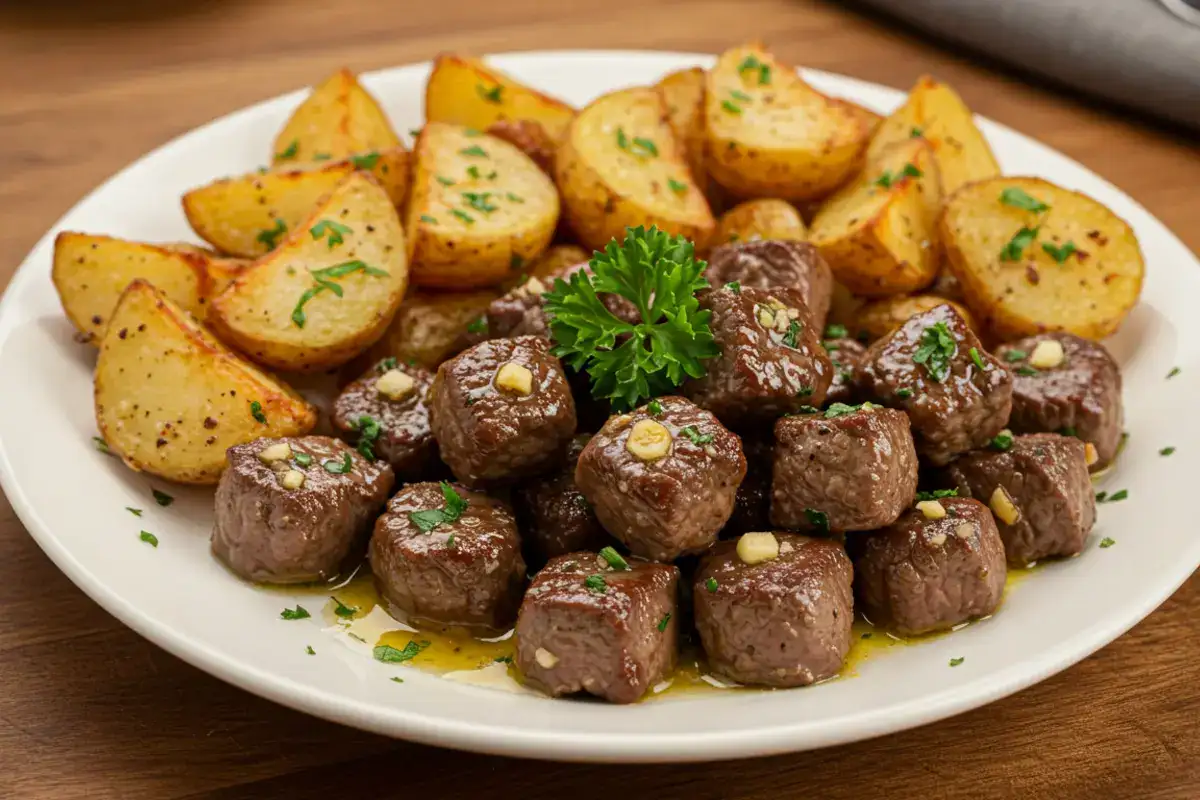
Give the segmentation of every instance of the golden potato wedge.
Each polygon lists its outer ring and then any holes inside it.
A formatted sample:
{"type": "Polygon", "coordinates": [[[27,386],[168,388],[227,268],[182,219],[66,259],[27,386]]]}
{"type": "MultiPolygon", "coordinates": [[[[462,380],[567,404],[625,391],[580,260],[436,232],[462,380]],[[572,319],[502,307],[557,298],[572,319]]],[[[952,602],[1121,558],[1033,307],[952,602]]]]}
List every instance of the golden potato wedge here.
{"type": "Polygon", "coordinates": [[[385,114],[373,96],[362,87],[354,73],[343,68],[316,86],[294,112],[276,138],[272,149],[274,165],[345,159],[358,154],[400,148],[402,144],[385,114]]]}
{"type": "Polygon", "coordinates": [[[854,293],[867,296],[877,296],[916,291],[925,287],[935,280],[938,270],[938,250],[935,238],[936,217],[940,202],[940,191],[936,164],[930,144],[919,138],[898,143],[868,165],[857,178],[826,201],[813,219],[809,237],[833,269],[836,279],[854,293]]]}
{"type": "Polygon", "coordinates": [[[933,294],[917,294],[913,295],[899,295],[870,301],[861,306],[854,315],[854,322],[849,327],[854,336],[864,336],[871,341],[883,337],[915,315],[944,304],[949,304],[961,315],[968,326],[979,333],[979,328],[974,318],[966,308],[961,304],[933,294]]]}
{"type": "Polygon", "coordinates": [[[792,67],[783,63],[759,45],[750,44],[725,51],[707,77],[705,104],[706,151],[707,167],[711,177],[739,198],[778,197],[794,202],[824,196],[843,184],[859,165],[867,140],[867,128],[857,113],[819,93],[802,80],[792,67]]]}
{"type": "Polygon", "coordinates": [[[716,223],[703,193],[697,188],[669,122],[661,94],[652,88],[635,88],[603,95],[581,111],[572,124],[556,158],[556,180],[563,197],[564,211],[571,228],[584,246],[599,251],[612,239],[623,240],[626,227],[653,226],[703,244],[713,232],[716,223]]]}
{"type": "Polygon", "coordinates": [[[503,120],[489,125],[485,132],[512,144],[528,156],[548,175],[553,177],[553,167],[558,141],[553,139],[539,123],[528,120],[503,120]]]}
{"type": "Polygon", "coordinates": [[[406,222],[414,285],[461,290],[500,284],[517,268],[540,255],[551,242],[559,216],[559,197],[552,181],[526,154],[508,142],[461,126],[431,122],[426,125],[417,140],[411,193],[406,222]]]}
{"type": "Polygon", "coordinates": [[[387,356],[394,356],[403,362],[412,361],[432,370],[473,343],[475,332],[468,330],[486,311],[490,303],[502,294],[499,289],[486,289],[472,292],[454,293],[415,291],[408,294],[383,337],[372,347],[355,375],[360,374],[376,361],[387,356]]]}
{"type": "Polygon", "coordinates": [[[179,306],[145,280],[134,280],[121,296],[101,344],[95,372],[95,411],[99,432],[110,449],[131,468],[182,483],[215,484],[225,466],[226,448],[262,437],[294,436],[309,433],[317,422],[317,411],[293,390],[234,355],[179,306]]]}
{"type": "Polygon", "coordinates": [[[369,171],[386,190],[394,205],[401,208],[407,195],[409,153],[402,147],[386,151],[369,153],[321,165],[311,165],[222,179],[190,191],[182,199],[185,215],[196,234],[222,252],[236,256],[251,258],[266,254],[283,240],[285,235],[308,216],[321,198],[327,194],[348,175],[358,170],[369,171]]]}
{"type": "Polygon", "coordinates": [[[241,274],[254,263],[253,260],[222,257],[211,257],[206,259],[205,268],[209,278],[210,288],[210,296],[216,296],[222,292],[241,274]]]}
{"type": "Polygon", "coordinates": [[[574,109],[567,104],[527,86],[476,58],[447,53],[436,57],[426,88],[425,113],[427,121],[460,125],[482,131],[500,120],[526,120],[537,122],[556,141],[561,140],[575,114],[574,109]]]}
{"type": "Polygon", "coordinates": [[[128,241],[106,236],[63,231],[55,239],[52,279],[67,317],[78,330],[80,339],[98,345],[122,294],[132,281],[139,278],[147,280],[190,314],[202,318],[207,300],[213,293],[213,283],[207,268],[210,258],[197,249],[193,252],[178,250],[173,247],[128,241]]]}
{"type": "Polygon", "coordinates": [[[958,279],[965,301],[979,319],[1004,341],[1052,330],[1064,330],[1086,338],[1100,339],[1115,333],[1140,296],[1145,266],[1138,240],[1129,225],[1096,200],[1039,178],[995,178],[966,185],[947,203],[940,221],[940,232],[952,273],[958,279]]]}
{"type": "Polygon", "coordinates": [[[872,138],[886,117],[872,110],[851,101],[840,98],[829,97],[828,99],[836,105],[843,107],[859,120],[863,124],[868,136],[872,138]]]}
{"type": "Polygon", "coordinates": [[[766,198],[744,202],[727,211],[719,220],[716,231],[710,243],[712,247],[737,241],[766,240],[790,240],[803,241],[808,238],[808,229],[796,208],[784,200],[766,198]]]}
{"type": "Polygon", "coordinates": [[[715,185],[709,178],[705,162],[704,101],[706,74],[702,68],[695,67],[670,73],[660,80],[656,86],[666,106],[668,121],[683,152],[694,182],[709,200],[711,206],[714,201],[713,192],[715,185]]]}
{"type": "Polygon", "coordinates": [[[356,171],[347,176],[287,238],[278,248],[249,267],[210,303],[208,321],[217,335],[257,362],[280,369],[300,371],[327,369],[347,362],[381,337],[402,301],[409,279],[404,233],[397,213],[386,193],[372,177],[356,171]]]}
{"type": "Polygon", "coordinates": [[[876,160],[890,146],[916,136],[925,138],[933,147],[940,174],[944,199],[948,198],[966,183],[998,176],[1001,171],[986,139],[975,124],[973,114],[951,87],[924,76],[918,80],[905,103],[881,124],[871,141],[867,151],[868,160],[876,160]]]}

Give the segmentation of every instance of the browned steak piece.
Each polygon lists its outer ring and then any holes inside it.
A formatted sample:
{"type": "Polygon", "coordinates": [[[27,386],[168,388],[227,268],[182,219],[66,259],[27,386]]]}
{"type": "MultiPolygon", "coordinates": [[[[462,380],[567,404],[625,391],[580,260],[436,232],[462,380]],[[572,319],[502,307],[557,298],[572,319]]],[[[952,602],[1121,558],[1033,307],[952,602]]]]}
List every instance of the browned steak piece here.
{"type": "Polygon", "coordinates": [[[633,703],[673,670],[677,655],[678,618],[677,601],[679,570],[675,566],[631,560],[625,563],[628,569],[616,569],[595,552],[581,552],[555,557],[534,578],[522,603],[516,629],[516,662],[529,684],[554,696],[586,692],[614,703],[633,703]]]}
{"type": "Polygon", "coordinates": [[[773,452],[773,439],[765,437],[743,436],[742,445],[747,464],[746,476],[737,489],[734,512],[720,532],[721,538],[728,538],[752,531],[761,531],[769,529],[769,517],[773,452]]]}
{"type": "Polygon", "coordinates": [[[783,532],[748,534],[761,542],[772,536],[778,554],[768,560],[747,562],[739,552],[748,541],[720,541],[702,559],[693,581],[695,623],[712,669],[739,682],[784,687],[810,684],[837,674],[850,648],[853,613],[850,561],[840,543],[783,532]]]}
{"type": "Polygon", "coordinates": [[[719,288],[730,282],[737,282],[744,288],[771,289],[782,287],[799,289],[811,313],[814,325],[823,330],[830,307],[834,284],[832,271],[815,246],[806,242],[775,240],[762,240],[728,244],[715,248],[710,255],[705,275],[712,287],[719,288]]]}
{"type": "Polygon", "coordinates": [[[513,497],[527,561],[532,565],[542,565],[551,557],[582,550],[597,550],[613,542],[601,525],[590,504],[575,484],[575,468],[580,454],[591,437],[585,433],[573,438],[567,447],[566,462],[562,468],[544,476],[528,480],[517,487],[513,497]]]}
{"type": "Polygon", "coordinates": [[[459,481],[474,487],[514,480],[548,470],[560,463],[566,445],[576,430],[575,405],[560,362],[549,353],[550,341],[537,336],[483,341],[440,366],[430,391],[430,420],[442,457],[459,481]]]}
{"type": "MultiPolygon", "coordinates": [[[[569,280],[574,273],[590,268],[586,261],[567,267],[543,279],[531,277],[492,302],[487,310],[488,333],[490,338],[509,338],[526,335],[537,335],[549,338],[549,321],[544,309],[544,293],[553,288],[556,279],[569,280]]],[[[640,318],[637,308],[622,296],[599,292],[598,296],[607,309],[620,319],[629,322],[637,322],[640,318]]]]}
{"type": "Polygon", "coordinates": [[[390,466],[383,462],[369,462],[342,441],[328,437],[312,436],[259,440],[227,449],[228,467],[222,475],[216,493],[214,526],[211,543],[213,553],[237,574],[251,581],[286,584],[328,580],[337,575],[345,560],[361,546],[386,501],[395,480],[390,466]]]}
{"type": "Polygon", "coordinates": [[[983,450],[965,455],[947,467],[948,482],[958,487],[961,494],[979,499],[993,509],[1009,563],[1019,565],[1028,564],[1049,556],[1069,556],[1080,552],[1095,520],[1095,500],[1086,463],[1084,443],[1078,439],[1054,434],[1016,436],[1007,451],[983,450]]]}
{"type": "Polygon", "coordinates": [[[892,523],[911,503],[917,487],[918,465],[908,419],[905,413],[867,403],[858,407],[834,405],[827,410],[787,417],[777,422],[771,501],[771,521],[778,526],[821,533],[874,529],[892,523]]]}
{"type": "Polygon", "coordinates": [[[833,367],[833,378],[825,399],[825,403],[854,403],[856,395],[854,380],[854,373],[865,356],[866,348],[856,340],[849,338],[838,338],[823,341],[833,367]]]}
{"type": "Polygon", "coordinates": [[[1007,423],[1012,404],[1012,375],[1000,361],[986,351],[958,313],[948,304],[912,316],[908,321],[870,346],[856,374],[856,385],[864,397],[907,412],[911,420],[918,453],[934,464],[944,464],[960,453],[986,445],[1007,423]]]}
{"type": "Polygon", "coordinates": [[[334,402],[331,422],[341,437],[358,447],[359,452],[369,459],[378,458],[390,463],[399,481],[415,481],[426,477],[438,466],[436,445],[430,427],[427,397],[434,376],[422,367],[396,363],[396,359],[383,359],[363,376],[345,387],[334,402]]]}
{"type": "Polygon", "coordinates": [[[727,430],[712,414],[679,397],[661,397],[634,411],[610,418],[583,450],[576,469],[576,484],[591,503],[602,525],[636,554],[653,560],[670,561],[682,555],[701,552],[711,544],[733,511],[737,488],[745,476],[746,464],[739,438],[727,430]]]}
{"type": "Polygon", "coordinates": [[[971,498],[947,497],[922,502],[885,529],[855,537],[857,546],[850,549],[854,558],[854,586],[859,608],[871,622],[901,634],[911,635],[949,629],[973,618],[990,615],[1000,604],[1007,574],[1004,546],[989,508],[971,498]]]}
{"type": "Polygon", "coordinates": [[[411,622],[461,626],[494,633],[508,629],[515,617],[527,578],[515,518],[502,502],[458,484],[427,482],[407,485],[389,502],[387,512],[377,520],[370,544],[369,561],[381,594],[394,614],[411,622]]]}

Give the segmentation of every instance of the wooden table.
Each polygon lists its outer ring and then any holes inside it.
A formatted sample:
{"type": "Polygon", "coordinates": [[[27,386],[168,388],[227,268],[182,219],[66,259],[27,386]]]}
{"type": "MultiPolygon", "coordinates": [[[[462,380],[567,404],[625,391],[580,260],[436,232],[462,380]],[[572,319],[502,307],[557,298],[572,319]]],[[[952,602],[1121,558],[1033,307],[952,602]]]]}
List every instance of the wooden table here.
{"type": "MultiPolygon", "coordinates": [[[[458,797],[855,798],[1194,798],[1200,795],[1200,581],[1192,580],[1143,624],[1090,659],[1019,695],[934,726],[833,750],[733,763],[654,767],[575,766],[482,757],[395,742],[306,717],[234,689],[178,661],[115,622],[69,583],[30,540],[6,502],[0,506],[0,798],[205,798],[458,797]]],[[[78,198],[123,165],[179,133],[252,102],[311,82],[341,64],[364,70],[426,59],[443,50],[478,52],[547,48],[656,48],[715,52],[738,41],[766,35],[783,55],[799,63],[904,88],[929,71],[955,85],[976,110],[1034,136],[1091,167],[1137,198],[1195,249],[1200,249],[1200,163],[1194,134],[1171,133],[1110,110],[1099,110],[944,50],[889,21],[863,17],[826,3],[781,0],[558,0],[445,0],[429,4],[355,0],[194,0],[186,3],[41,0],[0,4],[0,271],[4,282],[38,237],[78,198]]]]}

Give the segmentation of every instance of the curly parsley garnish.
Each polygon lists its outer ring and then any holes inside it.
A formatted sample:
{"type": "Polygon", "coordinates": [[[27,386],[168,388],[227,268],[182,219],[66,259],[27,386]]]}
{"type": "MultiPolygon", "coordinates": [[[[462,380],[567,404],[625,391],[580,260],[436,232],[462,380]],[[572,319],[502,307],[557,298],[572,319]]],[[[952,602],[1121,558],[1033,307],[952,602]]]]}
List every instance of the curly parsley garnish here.
{"type": "Polygon", "coordinates": [[[457,521],[469,505],[469,501],[461,496],[447,481],[441,481],[440,485],[445,503],[443,508],[409,512],[409,519],[418,529],[425,533],[430,533],[440,525],[457,521]]]}
{"type": "Polygon", "coordinates": [[[711,311],[700,309],[694,292],[709,285],[702,275],[707,263],[695,259],[693,245],[681,236],[674,237],[654,227],[627,228],[624,243],[610,242],[603,253],[595,253],[588,269],[573,273],[568,281],[557,278],[553,289],[543,296],[556,346],[553,352],[576,370],[586,370],[592,378],[592,395],[599,399],[611,399],[615,410],[633,409],[643,399],[670,393],[688,377],[697,378],[706,374],[702,361],[719,355],[709,324],[711,311]],[[611,314],[596,293],[614,293],[632,302],[641,320],[631,324],[611,314]]]}
{"type": "Polygon", "coordinates": [[[950,362],[957,351],[957,346],[953,337],[945,322],[938,322],[923,329],[918,348],[913,355],[913,362],[924,366],[935,381],[940,382],[950,375],[950,362]]]}

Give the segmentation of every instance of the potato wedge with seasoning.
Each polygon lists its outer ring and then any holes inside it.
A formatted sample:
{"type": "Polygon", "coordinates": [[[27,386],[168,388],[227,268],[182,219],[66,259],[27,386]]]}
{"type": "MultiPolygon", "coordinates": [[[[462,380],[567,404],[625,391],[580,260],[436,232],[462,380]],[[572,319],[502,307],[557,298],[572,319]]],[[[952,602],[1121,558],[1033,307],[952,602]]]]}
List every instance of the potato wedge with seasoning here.
{"type": "Polygon", "coordinates": [[[259,438],[304,435],[313,429],[317,420],[317,410],[284,384],[235,355],[194,320],[190,314],[144,280],[134,280],[122,294],[101,344],[95,372],[95,411],[99,432],[111,451],[133,469],[181,483],[215,484],[226,465],[225,449],[259,438]]]}
{"type": "Polygon", "coordinates": [[[311,371],[340,366],[367,348],[384,334],[403,298],[408,282],[408,267],[404,235],[397,212],[383,189],[372,177],[356,171],[345,178],[274,251],[256,262],[211,301],[207,319],[216,335],[259,363],[284,370],[311,371]]]}
{"type": "Polygon", "coordinates": [[[869,161],[878,159],[887,148],[913,137],[923,137],[932,145],[939,170],[944,198],[948,198],[965,184],[998,176],[1000,167],[986,139],[976,125],[971,111],[951,87],[924,76],[918,80],[905,103],[881,124],[868,146],[867,157],[869,161]]]}
{"type": "Polygon", "coordinates": [[[436,57],[426,86],[425,111],[427,121],[464,126],[482,131],[495,123],[505,120],[525,120],[538,123],[555,142],[561,140],[576,112],[570,105],[527,86],[476,58],[447,53],[436,57]]]}
{"type": "Polygon", "coordinates": [[[874,296],[911,292],[924,288],[936,279],[939,263],[936,235],[936,218],[940,204],[940,185],[932,148],[920,138],[901,142],[881,154],[879,159],[869,163],[856,179],[829,198],[818,211],[810,228],[810,241],[818,247],[835,274],[835,279],[857,295],[874,296]]]}
{"type": "Polygon", "coordinates": [[[861,122],[867,132],[868,137],[873,137],[886,117],[866,107],[842,98],[830,97],[829,100],[835,104],[841,106],[847,110],[861,122]]]}
{"type": "Polygon", "coordinates": [[[582,110],[572,124],[556,160],[556,180],[563,197],[564,213],[571,228],[585,247],[600,250],[612,239],[623,240],[626,227],[649,226],[699,242],[707,241],[716,224],[703,193],[697,188],[685,159],[685,153],[670,126],[661,94],[652,88],[635,88],[604,95],[582,110]]]}
{"type": "Polygon", "coordinates": [[[676,139],[682,148],[694,182],[709,199],[711,205],[715,199],[711,190],[717,193],[716,186],[710,181],[705,164],[704,101],[706,74],[702,68],[695,67],[670,73],[655,84],[666,106],[668,121],[674,131],[676,139]]]}
{"type": "Polygon", "coordinates": [[[764,198],[744,202],[727,211],[719,220],[716,231],[710,243],[712,247],[733,242],[759,240],[786,240],[805,241],[808,237],[808,229],[796,208],[786,201],[772,198],[764,198]]]}
{"type": "Polygon", "coordinates": [[[900,326],[913,316],[944,304],[948,304],[956,310],[968,325],[978,334],[982,332],[971,313],[961,304],[933,294],[916,294],[912,295],[898,295],[869,301],[855,311],[850,329],[852,335],[864,337],[870,341],[881,338],[900,326]]]}
{"type": "Polygon", "coordinates": [[[552,241],[559,216],[559,197],[552,181],[525,153],[506,141],[459,126],[433,122],[427,124],[418,138],[406,224],[414,285],[458,291],[501,284],[524,264],[539,256],[552,241]]]}
{"type": "Polygon", "coordinates": [[[183,207],[189,223],[198,236],[223,253],[248,258],[264,255],[284,240],[287,234],[309,214],[320,200],[349,175],[360,170],[370,172],[385,189],[396,207],[403,206],[408,186],[408,153],[403,147],[385,151],[368,153],[339,161],[295,167],[222,179],[190,191],[183,196],[183,207]]]}
{"type": "Polygon", "coordinates": [[[939,224],[950,270],[958,280],[967,306],[1004,341],[1048,331],[1064,330],[1086,338],[1101,339],[1113,334],[1139,300],[1146,265],[1137,238],[1129,225],[1097,200],[1037,178],[995,178],[966,185],[947,203],[939,224]]]}
{"type": "Polygon", "coordinates": [[[801,79],[792,66],[782,63],[758,44],[750,44],[725,51],[707,75],[705,117],[707,168],[712,178],[739,198],[777,197],[794,202],[821,197],[839,187],[859,167],[867,139],[867,127],[856,112],[816,91],[801,79]]]}
{"type": "Polygon", "coordinates": [[[273,162],[276,166],[330,160],[343,160],[358,154],[402,148],[401,141],[376,99],[361,86],[353,72],[343,68],[316,86],[294,112],[276,138],[273,147],[273,162]]]}
{"type": "Polygon", "coordinates": [[[440,364],[486,336],[486,322],[481,326],[477,321],[482,318],[491,302],[501,295],[501,289],[485,289],[471,292],[448,292],[410,291],[384,335],[367,353],[351,377],[356,377],[380,359],[392,356],[405,363],[412,361],[433,371],[440,364]]]}

